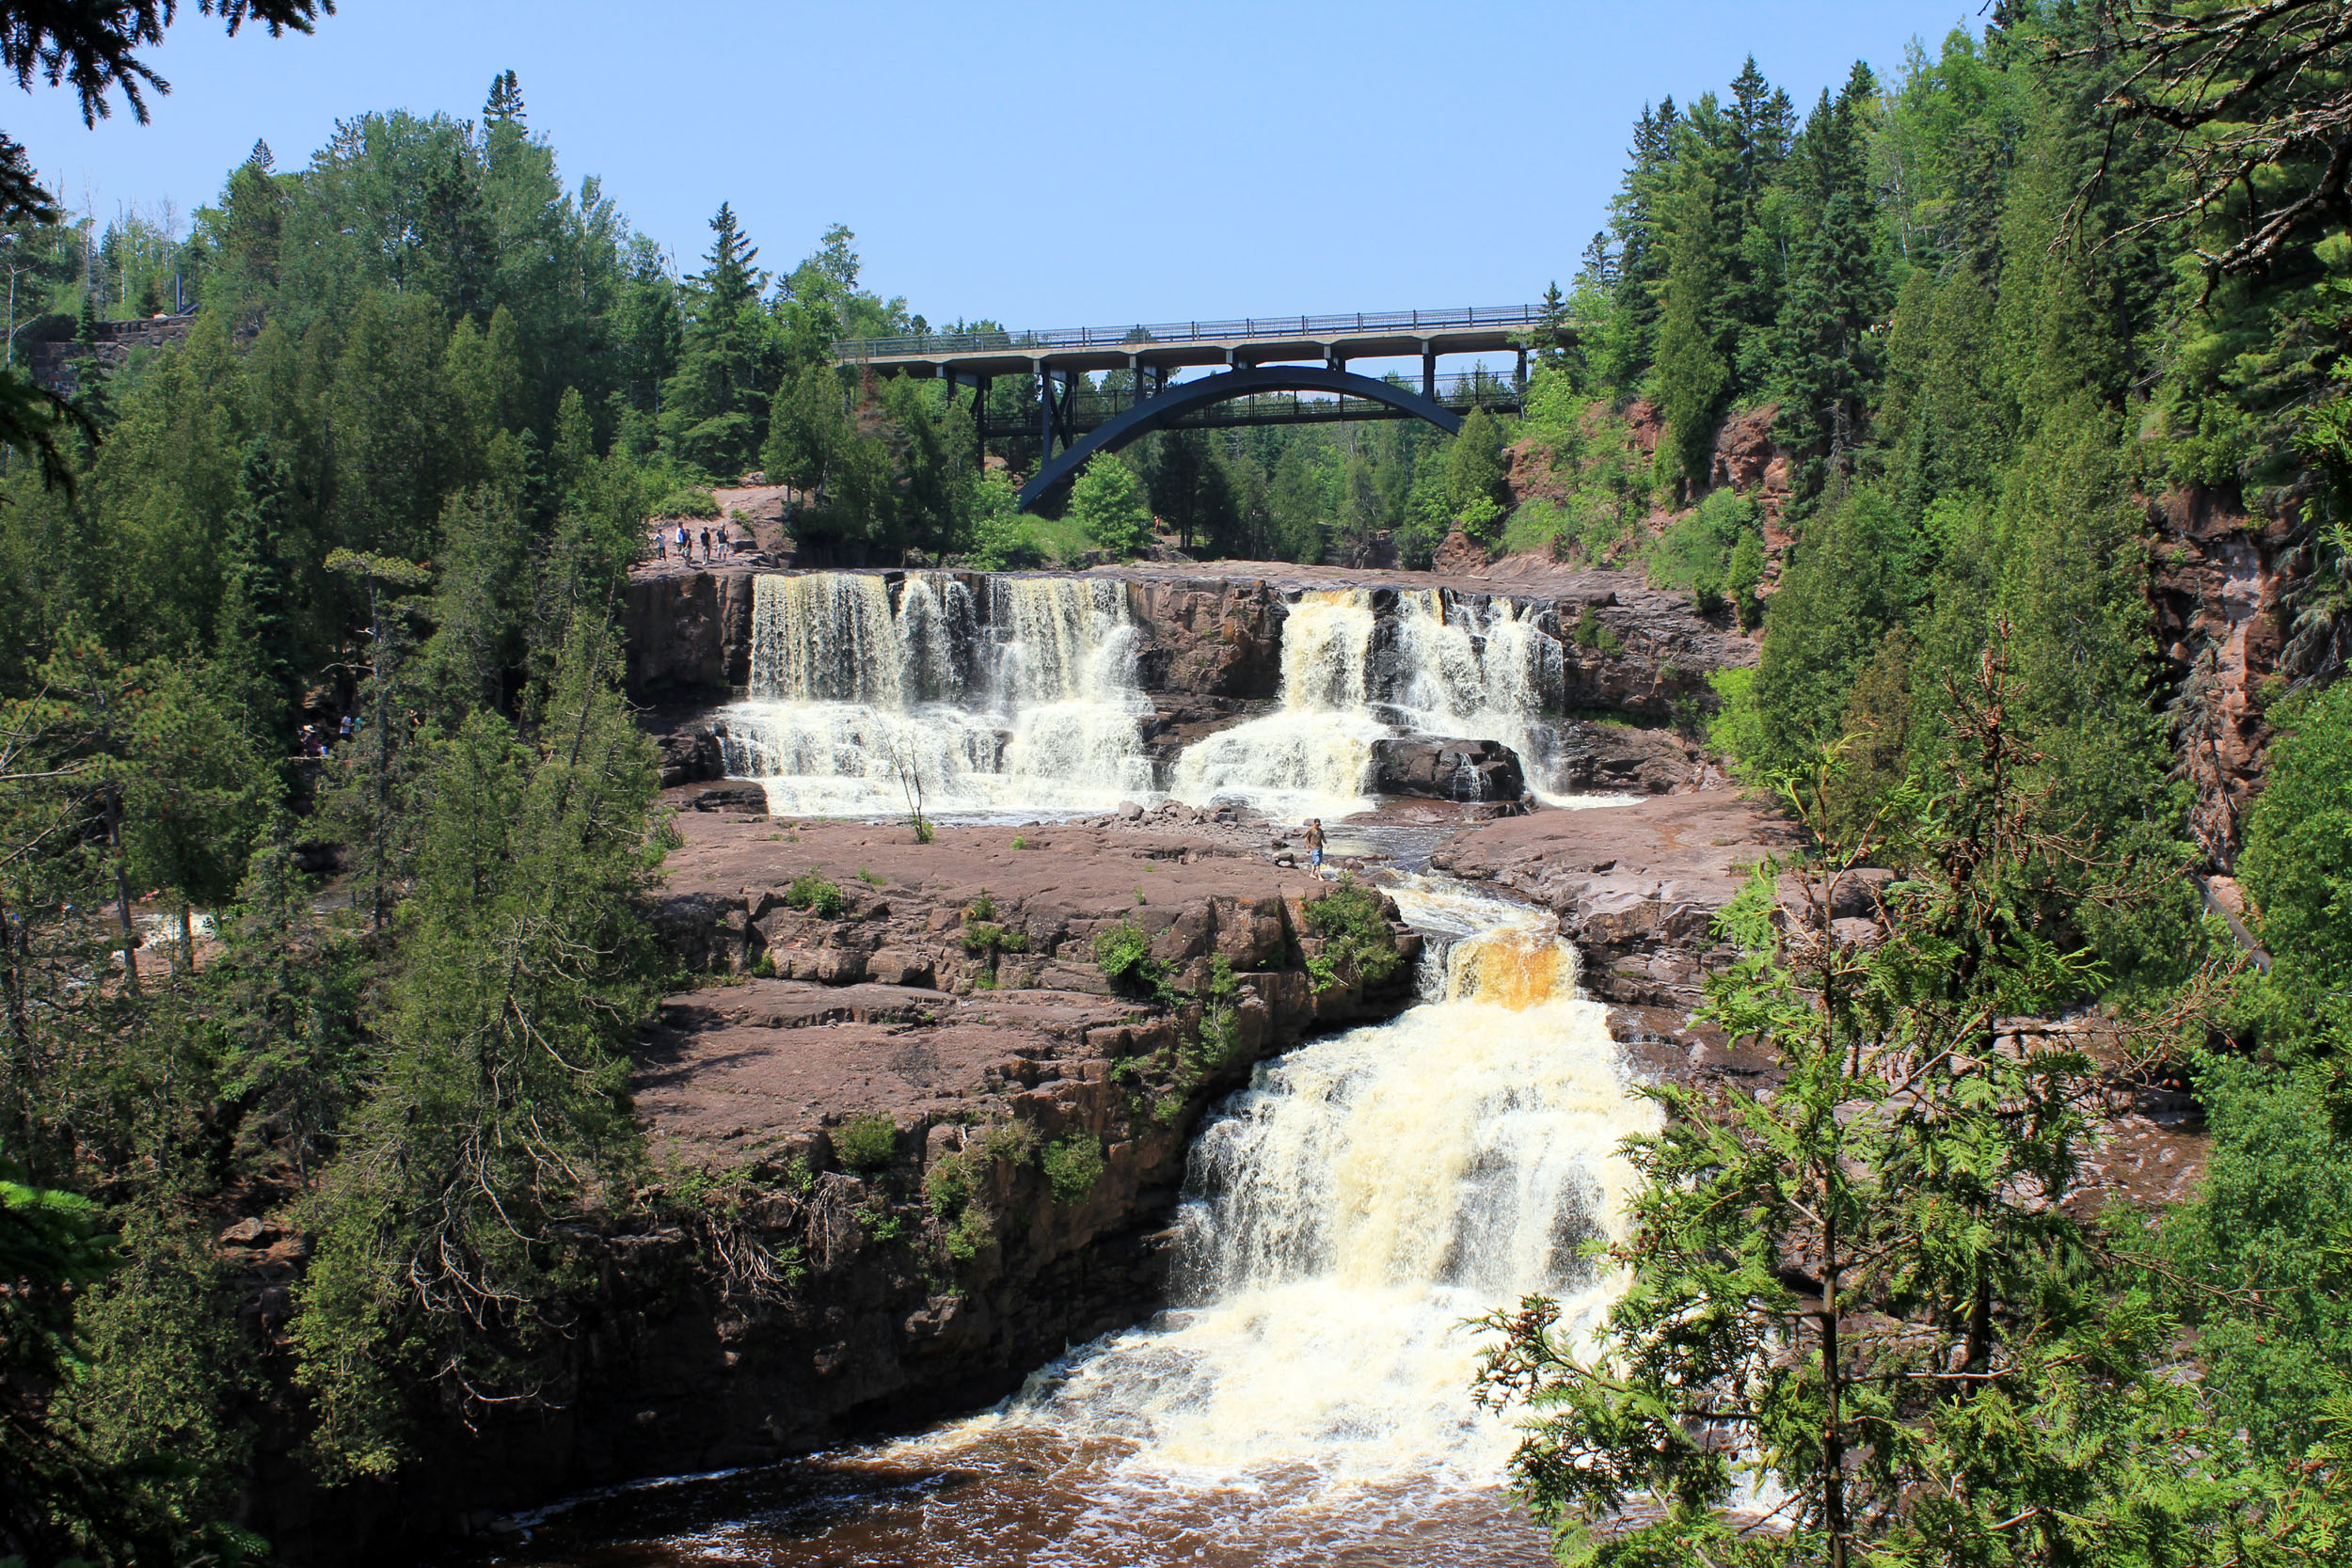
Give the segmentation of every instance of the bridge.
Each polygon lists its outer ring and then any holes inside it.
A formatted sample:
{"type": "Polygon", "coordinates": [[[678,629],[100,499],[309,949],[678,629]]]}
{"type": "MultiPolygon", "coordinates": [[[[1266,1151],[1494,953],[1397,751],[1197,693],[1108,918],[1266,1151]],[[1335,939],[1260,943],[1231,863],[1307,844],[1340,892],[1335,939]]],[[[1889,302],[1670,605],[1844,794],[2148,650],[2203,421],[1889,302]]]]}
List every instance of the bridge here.
{"type": "Polygon", "coordinates": [[[837,361],[876,374],[944,377],[951,403],[964,386],[972,388],[980,439],[1033,436],[1041,443],[1038,470],[1020,492],[1022,509],[1033,509],[1100,451],[1114,450],[1152,430],[1417,417],[1452,433],[1470,407],[1517,410],[1525,386],[1527,348],[1548,326],[1539,306],[1509,306],[1152,324],[1120,327],[918,334],[837,342],[837,361]],[[988,415],[988,397],[995,377],[1034,376],[1038,395],[1034,412],[1011,421],[988,415]],[[1512,381],[1483,375],[1438,375],[1438,356],[1507,351],[1518,356],[1512,381]],[[1375,378],[1348,370],[1351,359],[1421,358],[1420,387],[1404,377],[1375,378]],[[1081,382],[1090,372],[1128,372],[1125,388],[1099,388],[1081,382]],[[1207,366],[1216,373],[1175,381],[1170,372],[1207,366]]]}

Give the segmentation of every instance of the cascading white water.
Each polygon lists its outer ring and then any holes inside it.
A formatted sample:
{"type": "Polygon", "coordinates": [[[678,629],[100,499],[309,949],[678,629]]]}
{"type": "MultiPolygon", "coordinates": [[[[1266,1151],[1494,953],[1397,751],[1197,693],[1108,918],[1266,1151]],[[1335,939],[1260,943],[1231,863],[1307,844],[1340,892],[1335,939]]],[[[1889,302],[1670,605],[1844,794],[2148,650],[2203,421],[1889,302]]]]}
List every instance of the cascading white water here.
{"type": "Polygon", "coordinates": [[[1178,760],[1171,793],[1198,806],[1231,800],[1280,817],[1339,817],[1365,808],[1372,744],[1391,733],[1368,712],[1368,666],[1375,618],[1369,594],[1360,590],[1309,590],[1291,605],[1283,628],[1280,707],[1277,712],[1218,733],[1187,748],[1178,760]]]}
{"type": "Polygon", "coordinates": [[[797,815],[854,815],[907,809],[906,779],[919,780],[926,811],[1098,810],[1150,795],[1151,770],[1140,748],[1139,713],[1149,709],[1133,681],[1136,636],[1123,583],[1061,578],[992,578],[986,625],[965,583],[948,573],[909,575],[893,607],[888,582],[874,573],[764,575],[755,581],[750,699],[726,710],[723,750],[729,774],[761,781],[773,812],[797,815]]]}
{"type": "Polygon", "coordinates": [[[1565,685],[1565,653],[1559,641],[1537,624],[1538,611],[1499,596],[1480,605],[1439,588],[1400,591],[1394,632],[1400,677],[1388,700],[1414,732],[1499,740],[1519,754],[1530,786],[1549,804],[1568,802],[1548,787],[1553,741],[1544,715],[1548,704],[1555,706],[1565,685]]]}
{"type": "MultiPolygon", "coordinates": [[[[1657,1126],[1655,1107],[1631,1095],[1601,1006],[1576,993],[1576,958],[1541,915],[1452,890],[1433,896],[1484,907],[1438,925],[1484,925],[1426,967],[1424,1002],[1391,1022],[1314,1041],[1263,1066],[1196,1142],[1183,1212],[1178,1279],[1184,1304],[1146,1327],[1105,1337],[1042,1372],[996,1412],[914,1442],[927,1451],[1003,1443],[1027,1431],[1116,1454],[1087,1485],[1104,1544],[1180,1494],[1212,1492],[1236,1561],[1328,1560],[1281,1543],[1321,1538],[1299,1522],[1327,1509],[1364,1528],[1377,1513],[1427,1520],[1463,1496],[1491,1497],[1516,1436],[1509,1423],[1473,1406],[1469,1387],[1476,1343],[1464,1320],[1539,1290],[1561,1299],[1570,1327],[1595,1325],[1623,1283],[1595,1264],[1581,1243],[1618,1235],[1634,1174],[1614,1150],[1626,1134],[1657,1126]]],[[[1092,1561],[1086,1529],[1037,1561],[1092,1561]]]]}
{"type": "Polygon", "coordinates": [[[1590,804],[1549,789],[1551,738],[1545,714],[1564,691],[1565,658],[1560,641],[1537,623],[1540,612],[1502,597],[1478,602],[1432,587],[1398,591],[1394,614],[1382,624],[1372,593],[1362,589],[1306,590],[1292,606],[1283,632],[1283,680],[1279,711],[1199,741],[1179,758],[1171,792],[1198,805],[1218,799],[1238,800],[1280,817],[1342,816],[1369,806],[1365,792],[1373,743],[1401,733],[1499,740],[1519,752],[1531,786],[1548,804],[1590,804]]]}

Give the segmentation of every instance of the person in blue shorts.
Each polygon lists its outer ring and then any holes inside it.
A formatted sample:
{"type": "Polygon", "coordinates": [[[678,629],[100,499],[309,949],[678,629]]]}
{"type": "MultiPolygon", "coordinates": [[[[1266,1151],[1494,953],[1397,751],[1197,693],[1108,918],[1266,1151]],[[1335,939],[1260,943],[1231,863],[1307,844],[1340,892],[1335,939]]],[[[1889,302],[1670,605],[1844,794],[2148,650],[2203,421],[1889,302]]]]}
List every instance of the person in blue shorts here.
{"type": "Polygon", "coordinates": [[[1319,817],[1309,821],[1304,837],[1305,844],[1310,853],[1311,868],[1320,879],[1322,876],[1326,844],[1326,836],[1319,817]]]}

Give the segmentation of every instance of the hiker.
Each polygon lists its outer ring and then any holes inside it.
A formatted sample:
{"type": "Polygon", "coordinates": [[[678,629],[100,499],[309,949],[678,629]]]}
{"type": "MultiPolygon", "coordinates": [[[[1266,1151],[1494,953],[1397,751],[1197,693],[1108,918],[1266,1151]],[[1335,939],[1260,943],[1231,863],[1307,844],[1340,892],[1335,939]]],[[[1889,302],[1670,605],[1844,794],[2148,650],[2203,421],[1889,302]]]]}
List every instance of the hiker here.
{"type": "Polygon", "coordinates": [[[1319,879],[1323,878],[1323,866],[1325,855],[1326,836],[1319,817],[1309,820],[1303,839],[1310,853],[1311,867],[1319,879]]]}
{"type": "Polygon", "coordinates": [[[713,560],[711,531],[706,527],[699,531],[705,566],[709,565],[713,560]]]}
{"type": "Polygon", "coordinates": [[[687,528],[681,520],[675,525],[675,544],[677,554],[682,563],[691,565],[691,545],[687,528]]]}

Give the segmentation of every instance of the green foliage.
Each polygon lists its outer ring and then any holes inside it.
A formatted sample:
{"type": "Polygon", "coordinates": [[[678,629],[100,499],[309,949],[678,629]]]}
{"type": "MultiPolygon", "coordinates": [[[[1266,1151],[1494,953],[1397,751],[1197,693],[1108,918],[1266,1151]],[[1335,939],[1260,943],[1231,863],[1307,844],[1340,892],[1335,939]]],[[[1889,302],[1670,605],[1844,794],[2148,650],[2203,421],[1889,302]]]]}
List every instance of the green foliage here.
{"type": "Polygon", "coordinates": [[[1080,1133],[1072,1135],[1048,1146],[1041,1163],[1057,1201],[1072,1206],[1084,1202],[1090,1195],[1105,1165],[1100,1143],[1091,1135],[1080,1133]]]}
{"type": "Polygon", "coordinates": [[[1649,549],[1645,568],[1652,581],[1692,593],[1704,613],[1728,603],[1743,606],[1742,621],[1755,610],[1754,590],[1762,567],[1760,514],[1755,503],[1724,488],[1708,493],[1699,505],[1660,535],[1649,549]],[[1741,580],[1735,586],[1735,565],[1741,580]]]}
{"type": "Polygon", "coordinates": [[[1104,452],[1089,462],[1073,484],[1065,519],[1078,528],[1090,542],[1118,561],[1132,558],[1149,543],[1152,517],[1143,488],[1132,468],[1117,454],[1104,452]]]}
{"type": "Polygon", "coordinates": [[[1506,466],[1502,453],[1502,433],[1499,423],[1482,407],[1469,414],[1446,449],[1444,470],[1447,504],[1453,515],[1476,537],[1490,537],[1509,499],[1506,466]]]}
{"type": "Polygon", "coordinates": [[[1035,1133],[1025,1122],[1009,1121],[992,1125],[983,1135],[982,1146],[991,1158],[1016,1166],[1026,1164],[1036,1157],[1037,1144],[1035,1133]]]}
{"type": "Polygon", "coordinates": [[[797,875],[786,890],[783,901],[787,907],[807,911],[819,918],[837,919],[847,908],[847,901],[839,886],[812,867],[797,875]]]}
{"type": "Polygon", "coordinates": [[[1166,965],[1151,956],[1152,935],[1136,922],[1123,920],[1095,933],[1091,946],[1093,958],[1114,989],[1129,995],[1156,995],[1164,980],[1166,965]]]}
{"type": "Polygon", "coordinates": [[[1324,956],[1341,975],[1353,977],[1367,988],[1377,989],[1394,977],[1403,962],[1383,898],[1371,889],[1356,882],[1350,874],[1331,891],[1304,904],[1304,913],[1309,929],[1327,942],[1324,956]]]}
{"type": "Polygon", "coordinates": [[[876,1113],[845,1121],[831,1133],[835,1155],[847,1169],[867,1177],[886,1169],[897,1162],[898,1154],[898,1132],[890,1116],[876,1113]]]}
{"type": "MultiPolygon", "coordinates": [[[[2192,1386],[2164,1375],[2177,1323],[2065,1209],[2038,1196],[2069,1190],[2088,1131],[2083,1106],[2100,1069],[2063,1039],[1995,1047],[1996,1020],[2047,1008],[2086,982],[2087,955],[2055,941],[2065,898],[2047,875],[2076,847],[2018,830],[2025,761],[2005,718],[2010,692],[1996,662],[1953,709],[1956,748],[1973,762],[1937,799],[1903,790],[1862,835],[1841,835],[1829,811],[1833,761],[1786,790],[1821,847],[1792,869],[1793,895],[1767,865],[1720,919],[1746,957],[1708,987],[1708,1014],[1731,1036],[1772,1051],[1782,1070],[1772,1092],[1651,1086],[1664,1126],[1627,1144],[1642,1180],[1619,1258],[1632,1275],[1592,1354],[1560,1329],[1557,1306],[1539,1296],[1492,1316],[1480,1381],[1489,1400],[1529,1409],[1514,1470],[1532,1506],[1562,1540],[1626,1563],[1738,1560],[1736,1540],[1713,1519],[1741,1471],[1759,1470],[1791,1496],[1776,1561],[1955,1561],[2028,1519],[2037,1560],[2072,1560],[2189,1562],[2233,1522],[2233,1489],[2191,1455],[2217,1451],[2192,1386]],[[1857,945],[1833,929],[1837,882],[1857,863],[1896,866],[1883,939],[1857,945]],[[1600,1544],[1586,1531],[1638,1492],[1661,1500],[1665,1517],[1600,1544]]],[[[2107,895],[2141,897],[2162,870],[2107,895]]]]}
{"type": "Polygon", "coordinates": [[[649,508],[649,516],[658,519],[715,519],[720,515],[717,501],[709,489],[690,484],[681,484],[669,490],[649,508]]]}
{"type": "Polygon", "coordinates": [[[2275,984],[2299,1006],[2328,1017],[2337,1029],[2352,1034],[2352,683],[2343,683],[2272,712],[2283,734],[2272,744],[2268,784],[2249,816],[2246,847],[2237,866],[2257,914],[2257,927],[2276,964],[2275,984]]]}

